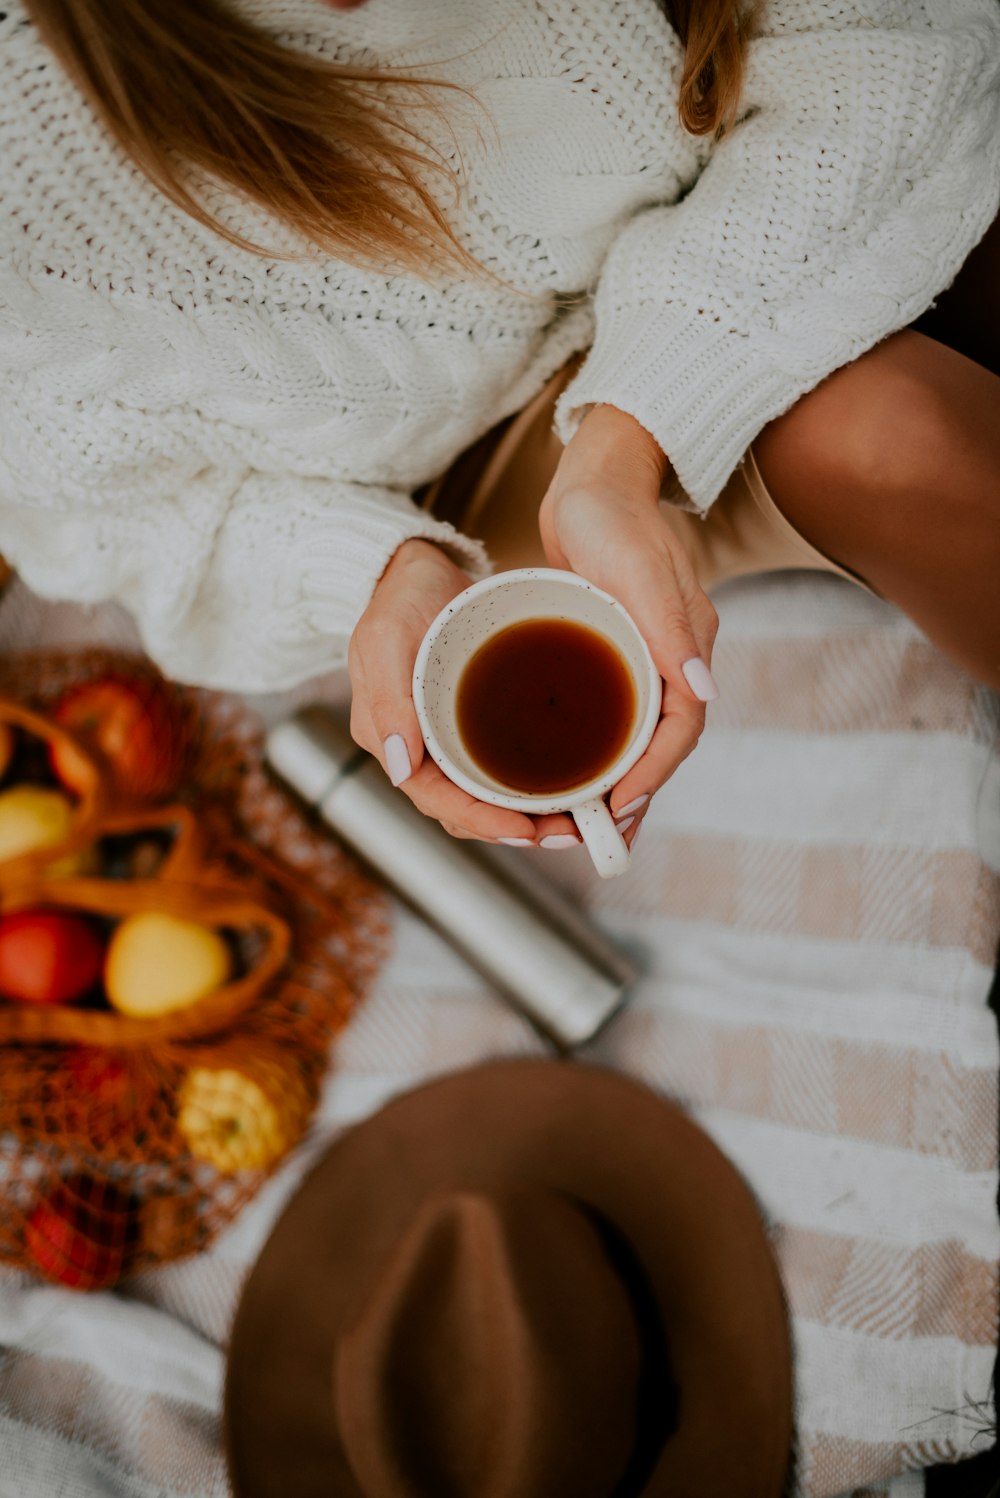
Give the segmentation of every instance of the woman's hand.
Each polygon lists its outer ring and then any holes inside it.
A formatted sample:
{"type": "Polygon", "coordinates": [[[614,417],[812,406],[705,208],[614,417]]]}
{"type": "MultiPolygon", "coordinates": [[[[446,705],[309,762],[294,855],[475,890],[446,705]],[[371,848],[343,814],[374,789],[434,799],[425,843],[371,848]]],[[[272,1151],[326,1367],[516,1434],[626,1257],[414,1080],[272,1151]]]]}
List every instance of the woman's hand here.
{"type": "Polygon", "coordinates": [[[612,594],[627,608],[640,630],[664,682],[662,716],[649,748],[611,793],[610,805],[615,818],[635,817],[623,835],[629,844],[637,833],[651,797],[696,746],[705,723],[705,704],[719,694],[709,669],[718,623],[716,610],[697,583],[687,555],[660,513],[659,497],[668,462],[655,440],[631,417],[613,407],[601,405],[590,411],[567,446],[540,509],[540,533],[549,564],[571,570],[612,594]]]}
{"type": "Polygon", "coordinates": [[[554,838],[580,841],[569,816],[532,817],[479,802],[444,776],[425,751],[412,699],[412,672],[421,641],[433,619],[450,600],[470,585],[471,579],[436,546],[421,540],[410,540],[397,548],[349,642],[348,665],[353,689],[351,731],[355,741],[379,760],[392,782],[400,787],[423,813],[438,820],[452,836],[527,845],[554,838]]]}

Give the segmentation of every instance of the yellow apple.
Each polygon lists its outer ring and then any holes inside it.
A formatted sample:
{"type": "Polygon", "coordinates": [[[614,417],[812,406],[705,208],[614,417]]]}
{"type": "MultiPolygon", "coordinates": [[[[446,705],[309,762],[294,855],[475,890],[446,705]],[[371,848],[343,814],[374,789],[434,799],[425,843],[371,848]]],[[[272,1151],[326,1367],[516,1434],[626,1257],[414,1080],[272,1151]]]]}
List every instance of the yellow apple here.
{"type": "Polygon", "coordinates": [[[125,918],[115,930],[108,945],[104,974],[105,990],[110,1003],[121,1013],[137,1018],[151,1018],[184,1008],[223,985],[232,973],[228,945],[215,930],[193,921],[157,912],[146,912],[125,918]]]}
{"type": "Polygon", "coordinates": [[[309,1112],[307,1092],[301,1080],[292,1069],[270,1063],[250,1063],[245,1071],[232,1067],[195,1067],[188,1072],[178,1093],[178,1124],[193,1155],[214,1165],[222,1173],[264,1168],[288,1151],[301,1135],[309,1112]],[[252,1069],[257,1077],[246,1074],[252,1069]]]}
{"type": "Polygon", "coordinates": [[[0,793],[0,860],[5,860],[61,843],[72,830],[74,807],[70,799],[59,791],[27,784],[17,784],[0,793]]]}

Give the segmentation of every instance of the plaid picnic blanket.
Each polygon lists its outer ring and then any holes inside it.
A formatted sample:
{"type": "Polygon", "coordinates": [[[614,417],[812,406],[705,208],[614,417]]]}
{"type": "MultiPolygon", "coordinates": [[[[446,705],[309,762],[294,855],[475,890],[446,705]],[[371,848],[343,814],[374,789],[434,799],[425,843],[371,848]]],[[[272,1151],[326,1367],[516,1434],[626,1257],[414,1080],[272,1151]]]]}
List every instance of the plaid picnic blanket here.
{"type": "MultiPolygon", "coordinates": [[[[1000,932],[1000,776],[998,699],[947,664],[895,611],[834,578],[798,574],[729,585],[717,597],[723,624],[715,660],[722,693],[700,747],[655,801],[626,879],[597,881],[582,854],[513,853],[536,859],[643,961],[645,974],[631,1003],[587,1052],[685,1103],[749,1179],[771,1228],[791,1307],[796,1363],[797,1495],[821,1498],[852,1491],[873,1498],[913,1498],[924,1489],[919,1469],[989,1447],[997,1328],[997,1030],[987,1002],[1000,932]]],[[[198,1258],[133,1279],[118,1292],[86,1297],[0,1274],[0,1498],[223,1498],[228,1489],[218,1435],[226,1337],[242,1282],[295,1183],[337,1131],[423,1078],[497,1055],[542,1052],[543,1044],[432,932],[400,909],[392,958],[339,1046],[312,1134],[227,1234],[198,1258]]],[[[120,618],[42,607],[21,596],[0,607],[0,648],[79,637],[122,644],[120,618]]],[[[288,705],[271,699],[260,705],[271,718],[288,705]]],[[[342,677],[323,689],[343,699],[342,677]]]]}

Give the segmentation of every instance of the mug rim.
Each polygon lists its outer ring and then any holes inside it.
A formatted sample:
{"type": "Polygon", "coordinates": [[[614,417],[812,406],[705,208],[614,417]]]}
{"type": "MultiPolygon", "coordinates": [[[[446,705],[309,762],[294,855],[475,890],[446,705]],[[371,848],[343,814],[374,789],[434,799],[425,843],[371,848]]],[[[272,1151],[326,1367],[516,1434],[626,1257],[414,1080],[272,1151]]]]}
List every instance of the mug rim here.
{"type": "MultiPolygon", "coordinates": [[[[603,797],[635,764],[647,748],[660,717],[662,700],[662,679],[637,624],[622,603],[604,589],[564,569],[533,567],[507,570],[475,582],[444,606],[428,627],[415,660],[412,681],[413,699],[425,746],[442,773],[476,799],[501,808],[539,815],[568,811],[603,797]],[[632,629],[650,681],[656,683],[649,696],[647,709],[624,750],[604,773],[560,796],[498,791],[467,775],[451,760],[440,745],[424,701],[423,684],[428,659],[436,639],[451,618],[499,586],[538,580],[585,589],[613,607],[632,629]]],[[[626,660],[627,669],[635,676],[632,660],[626,660]]]]}

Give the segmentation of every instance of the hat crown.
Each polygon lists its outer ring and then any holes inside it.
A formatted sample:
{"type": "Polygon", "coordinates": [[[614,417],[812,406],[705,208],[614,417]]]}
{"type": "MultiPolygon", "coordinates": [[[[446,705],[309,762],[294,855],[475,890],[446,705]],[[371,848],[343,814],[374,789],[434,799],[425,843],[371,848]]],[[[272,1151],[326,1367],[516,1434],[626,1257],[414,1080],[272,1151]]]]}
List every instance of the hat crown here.
{"type": "Polygon", "coordinates": [[[608,1255],[601,1230],[586,1211],[569,1198],[541,1188],[513,1188],[493,1192],[445,1191],[426,1199],[377,1278],[357,1319],[337,1344],[334,1360],[334,1396],[340,1436],[359,1487],[376,1498],[551,1498],[554,1493],[573,1493],[575,1498],[606,1498],[624,1473],[634,1444],[641,1344],[631,1300],[608,1255]]]}

